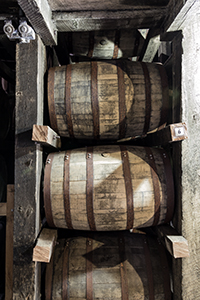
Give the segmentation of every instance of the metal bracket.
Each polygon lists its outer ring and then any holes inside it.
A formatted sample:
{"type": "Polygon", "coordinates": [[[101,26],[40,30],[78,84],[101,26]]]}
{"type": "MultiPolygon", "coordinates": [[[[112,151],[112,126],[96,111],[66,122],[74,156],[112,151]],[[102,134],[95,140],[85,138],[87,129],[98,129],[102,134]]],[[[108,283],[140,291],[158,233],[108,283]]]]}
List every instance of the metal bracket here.
{"type": "Polygon", "coordinates": [[[20,43],[30,43],[30,40],[35,40],[35,33],[32,27],[29,26],[25,20],[20,20],[19,23],[18,29],[15,29],[12,23],[12,20],[5,20],[5,24],[3,28],[3,30],[7,36],[10,40],[19,40],[20,43]]]}

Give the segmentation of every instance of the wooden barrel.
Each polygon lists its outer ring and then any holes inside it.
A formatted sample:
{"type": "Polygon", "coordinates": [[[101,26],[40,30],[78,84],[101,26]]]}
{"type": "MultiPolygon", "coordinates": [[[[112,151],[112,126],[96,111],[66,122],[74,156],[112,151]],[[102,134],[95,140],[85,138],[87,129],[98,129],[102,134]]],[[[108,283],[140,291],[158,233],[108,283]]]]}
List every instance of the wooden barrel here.
{"type": "Polygon", "coordinates": [[[157,64],[138,62],[113,60],[108,62],[87,62],[71,65],[51,68],[49,71],[48,82],[48,99],[51,127],[62,136],[67,137],[85,139],[119,139],[127,137],[141,135],[155,129],[167,121],[169,103],[167,78],[163,65],[157,64]]]}
{"type": "Polygon", "coordinates": [[[45,299],[48,300],[54,299],[59,300],[69,299],[118,300],[141,300],[146,299],[155,300],[171,300],[172,298],[170,287],[170,273],[165,251],[162,245],[155,239],[142,234],[118,233],[110,235],[105,234],[97,234],[90,236],[81,236],[65,239],[61,239],[55,249],[54,255],[49,265],[47,263],[45,282],[45,299]]]}
{"type": "Polygon", "coordinates": [[[109,59],[127,58],[132,57],[137,57],[141,51],[145,40],[141,34],[137,29],[120,29],[118,30],[104,30],[88,32],[70,32],[66,34],[67,42],[68,47],[70,54],[80,56],[86,56],[90,58],[109,59]]]}
{"type": "Polygon", "coordinates": [[[174,193],[172,172],[169,159],[164,150],[129,146],[97,146],[70,150],[64,152],[52,153],[48,156],[45,168],[44,183],[44,203],[46,216],[49,226],[72,229],[97,231],[120,230],[150,226],[168,222],[172,219],[174,204],[174,193]]]}

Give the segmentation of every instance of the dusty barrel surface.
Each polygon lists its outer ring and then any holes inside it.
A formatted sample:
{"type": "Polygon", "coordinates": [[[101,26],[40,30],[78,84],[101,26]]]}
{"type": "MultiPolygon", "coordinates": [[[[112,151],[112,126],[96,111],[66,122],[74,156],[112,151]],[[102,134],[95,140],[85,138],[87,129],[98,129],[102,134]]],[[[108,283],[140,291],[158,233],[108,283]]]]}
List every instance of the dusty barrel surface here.
{"type": "Polygon", "coordinates": [[[172,171],[169,159],[164,150],[129,146],[99,146],[95,147],[88,147],[56,153],[52,153],[48,156],[45,168],[44,185],[44,202],[47,221],[50,226],[54,227],[83,230],[101,231],[116,230],[122,230],[140,227],[156,225],[163,223],[169,222],[172,218],[174,206],[174,191],[172,171]]]}
{"type": "Polygon", "coordinates": [[[67,137],[85,139],[118,139],[126,137],[141,135],[155,129],[167,121],[169,105],[168,88],[167,78],[164,67],[158,64],[139,62],[113,60],[108,62],[87,62],[58,67],[50,68],[48,76],[48,101],[51,127],[62,136],[67,137]]]}
{"type": "Polygon", "coordinates": [[[70,32],[66,34],[66,38],[68,47],[70,54],[81,56],[86,56],[91,58],[108,59],[114,59],[123,58],[136,57],[141,51],[145,40],[141,34],[137,29],[121,29],[117,30],[101,30],[97,31],[85,32],[70,32]]]}
{"type": "Polygon", "coordinates": [[[164,248],[154,239],[141,234],[131,234],[126,233],[122,234],[84,236],[73,237],[66,240],[60,240],[56,248],[50,264],[47,263],[45,288],[46,300],[57,299],[57,300],[68,299],[75,299],[122,300],[140,300],[144,299],[171,300],[170,281],[169,268],[164,248]]]}

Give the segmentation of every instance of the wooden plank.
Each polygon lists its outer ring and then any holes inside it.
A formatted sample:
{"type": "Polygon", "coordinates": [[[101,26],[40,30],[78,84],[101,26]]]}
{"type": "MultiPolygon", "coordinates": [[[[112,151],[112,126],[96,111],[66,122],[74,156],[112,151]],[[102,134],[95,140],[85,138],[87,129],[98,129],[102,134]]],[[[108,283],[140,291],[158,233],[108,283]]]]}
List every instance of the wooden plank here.
{"type": "Polygon", "coordinates": [[[155,130],[154,132],[149,133],[144,136],[136,138],[129,138],[120,140],[117,142],[131,142],[138,145],[143,146],[164,146],[168,144],[173,142],[182,141],[188,138],[187,129],[187,127],[185,123],[178,123],[174,124],[171,124],[159,130],[155,130]]]}
{"type": "Polygon", "coordinates": [[[56,148],[61,148],[61,143],[60,136],[48,126],[38,125],[34,124],[33,126],[32,137],[32,141],[38,142],[39,143],[43,145],[50,146],[56,148]]]}
{"type": "Polygon", "coordinates": [[[168,4],[169,0],[161,0],[163,1],[155,0],[143,0],[139,1],[135,0],[106,0],[102,1],[96,0],[89,1],[79,0],[49,0],[50,8],[51,6],[52,11],[74,11],[95,10],[114,10],[137,9],[141,9],[159,7],[164,7],[168,4]]]}
{"type": "Polygon", "coordinates": [[[32,41],[28,44],[17,44],[16,55],[16,104],[15,159],[15,186],[18,186],[15,193],[14,220],[14,247],[13,274],[14,278],[13,287],[13,291],[14,299],[23,299],[36,300],[40,299],[40,263],[36,263],[32,262],[32,248],[37,237],[40,231],[40,189],[42,170],[42,151],[40,146],[33,143],[31,139],[32,128],[33,124],[43,124],[43,115],[44,75],[46,68],[46,57],[45,48],[39,36],[36,36],[36,40],[32,41]]]}
{"type": "Polygon", "coordinates": [[[13,298],[13,230],[14,210],[14,185],[7,185],[7,206],[6,227],[6,246],[5,267],[5,299],[8,300],[12,300],[13,298]]]}
{"type": "Polygon", "coordinates": [[[163,225],[155,227],[155,230],[159,238],[169,252],[174,258],[178,258],[189,257],[189,252],[188,243],[186,239],[181,235],[172,227],[168,225],[163,225]]]}
{"type": "Polygon", "coordinates": [[[145,41],[145,42],[141,51],[140,55],[138,59],[138,61],[152,61],[159,46],[160,39],[159,37],[160,29],[158,28],[150,28],[150,29],[147,34],[145,41]]]}
{"type": "Polygon", "coordinates": [[[132,10],[110,11],[88,11],[82,12],[78,11],[74,12],[53,12],[53,19],[57,27],[58,31],[67,31],[65,32],[74,31],[85,31],[113,29],[128,28],[146,28],[153,27],[160,23],[166,13],[166,8],[162,8],[158,9],[153,9],[149,10],[145,9],[141,10],[132,10]]]}
{"type": "Polygon", "coordinates": [[[30,22],[35,32],[40,35],[40,36],[42,40],[45,45],[56,45],[57,43],[57,31],[55,26],[52,20],[52,13],[47,0],[37,1],[39,0],[26,1],[28,0],[17,0],[18,3],[21,8],[30,22]]]}
{"type": "Polygon", "coordinates": [[[0,203],[0,216],[6,216],[7,207],[7,203],[0,203]]]}
{"type": "Polygon", "coordinates": [[[167,12],[165,21],[163,25],[163,32],[168,31],[173,31],[180,30],[181,26],[184,22],[185,21],[190,10],[195,4],[198,1],[194,0],[189,0],[185,1],[179,0],[173,1],[175,0],[170,0],[168,7],[168,12],[167,12]]]}
{"type": "Polygon", "coordinates": [[[35,261],[49,263],[51,259],[56,241],[57,239],[57,230],[53,230],[45,228],[44,228],[38,238],[37,243],[33,250],[33,261],[35,261]]]}

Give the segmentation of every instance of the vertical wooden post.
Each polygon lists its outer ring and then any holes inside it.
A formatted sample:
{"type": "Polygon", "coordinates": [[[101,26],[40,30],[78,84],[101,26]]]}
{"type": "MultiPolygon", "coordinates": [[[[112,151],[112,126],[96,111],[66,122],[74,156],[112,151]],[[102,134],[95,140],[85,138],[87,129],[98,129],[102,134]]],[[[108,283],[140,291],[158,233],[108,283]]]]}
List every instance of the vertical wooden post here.
{"type": "Polygon", "coordinates": [[[7,185],[7,200],[6,221],[6,247],[5,268],[5,299],[8,300],[12,300],[13,298],[13,226],[14,212],[13,214],[14,208],[14,185],[7,185]]]}
{"type": "Polygon", "coordinates": [[[13,268],[13,299],[18,299],[40,300],[40,263],[32,262],[32,249],[36,238],[40,230],[40,190],[42,167],[42,151],[39,145],[35,145],[31,140],[32,126],[35,124],[43,125],[43,103],[44,75],[46,63],[45,48],[39,37],[40,36],[36,36],[36,40],[29,43],[31,44],[17,44],[16,51],[16,115],[15,160],[15,194],[14,217],[14,245],[13,268]]]}

